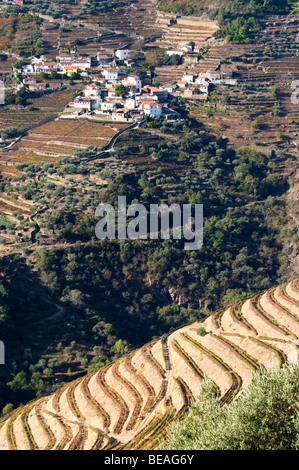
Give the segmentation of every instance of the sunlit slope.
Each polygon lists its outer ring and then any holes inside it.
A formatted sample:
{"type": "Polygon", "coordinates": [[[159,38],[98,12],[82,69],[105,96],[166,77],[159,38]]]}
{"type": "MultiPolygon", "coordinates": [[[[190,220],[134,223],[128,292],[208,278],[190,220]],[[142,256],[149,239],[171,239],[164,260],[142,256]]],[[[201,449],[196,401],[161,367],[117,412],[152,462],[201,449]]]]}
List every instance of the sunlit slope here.
{"type": "Polygon", "coordinates": [[[288,360],[298,360],[299,316],[299,278],[291,281],[217,312],[203,322],[192,324],[177,330],[132,352],[121,359],[97,371],[66,385],[52,395],[40,398],[15,411],[0,422],[0,449],[28,450],[33,449],[153,449],[164,434],[170,421],[183,415],[193,397],[197,395],[199,387],[205,376],[213,380],[220,402],[229,403],[250,383],[252,372],[264,367],[278,367],[288,360]]]}

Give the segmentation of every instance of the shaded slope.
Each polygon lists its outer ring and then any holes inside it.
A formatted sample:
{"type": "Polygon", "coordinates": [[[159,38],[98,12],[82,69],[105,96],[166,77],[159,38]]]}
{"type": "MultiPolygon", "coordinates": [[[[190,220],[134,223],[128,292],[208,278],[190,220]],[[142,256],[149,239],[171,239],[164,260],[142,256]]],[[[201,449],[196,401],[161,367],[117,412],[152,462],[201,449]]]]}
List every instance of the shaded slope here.
{"type": "Polygon", "coordinates": [[[202,322],[189,325],[176,330],[154,341],[95,372],[66,385],[52,395],[35,400],[16,410],[0,421],[0,449],[152,449],[156,447],[171,420],[181,417],[186,412],[192,398],[197,395],[201,383],[206,375],[212,380],[221,403],[230,403],[250,383],[252,372],[263,367],[279,367],[288,360],[298,360],[298,350],[296,344],[299,337],[299,277],[216,313],[202,322]]]}

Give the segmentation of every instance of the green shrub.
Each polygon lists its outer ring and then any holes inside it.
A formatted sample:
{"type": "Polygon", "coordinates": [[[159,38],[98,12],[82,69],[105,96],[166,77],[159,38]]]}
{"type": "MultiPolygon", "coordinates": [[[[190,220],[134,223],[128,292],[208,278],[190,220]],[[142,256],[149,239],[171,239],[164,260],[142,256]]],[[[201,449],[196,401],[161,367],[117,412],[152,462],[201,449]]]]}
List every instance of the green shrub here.
{"type": "Polygon", "coordinates": [[[202,327],[201,327],[197,329],[197,334],[200,336],[205,336],[207,334],[206,330],[202,327]]]}
{"type": "Polygon", "coordinates": [[[197,401],[192,403],[187,417],[171,426],[168,437],[161,446],[162,449],[187,450],[299,450],[299,413],[298,409],[299,389],[299,364],[289,363],[283,365],[281,369],[264,370],[253,374],[252,381],[240,398],[227,405],[220,406],[212,381],[207,380],[202,383],[197,401]]]}

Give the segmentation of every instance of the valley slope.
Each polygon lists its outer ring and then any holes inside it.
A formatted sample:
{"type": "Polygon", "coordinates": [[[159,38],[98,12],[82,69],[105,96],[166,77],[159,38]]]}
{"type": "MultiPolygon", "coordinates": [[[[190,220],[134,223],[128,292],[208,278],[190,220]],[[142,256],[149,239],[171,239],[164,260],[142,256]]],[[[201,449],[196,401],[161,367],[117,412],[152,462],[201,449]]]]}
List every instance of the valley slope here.
{"type": "Polygon", "coordinates": [[[262,368],[279,367],[289,360],[298,361],[299,315],[299,277],[217,312],[203,321],[179,328],[93,373],[67,384],[51,395],[41,397],[12,412],[0,421],[0,449],[6,450],[53,449],[84,449],[105,450],[110,449],[135,450],[139,449],[146,450],[155,449],[163,437],[170,422],[183,416],[187,410],[191,400],[197,395],[202,382],[206,376],[213,381],[221,403],[229,403],[240,395],[250,382],[253,372],[262,368]]]}

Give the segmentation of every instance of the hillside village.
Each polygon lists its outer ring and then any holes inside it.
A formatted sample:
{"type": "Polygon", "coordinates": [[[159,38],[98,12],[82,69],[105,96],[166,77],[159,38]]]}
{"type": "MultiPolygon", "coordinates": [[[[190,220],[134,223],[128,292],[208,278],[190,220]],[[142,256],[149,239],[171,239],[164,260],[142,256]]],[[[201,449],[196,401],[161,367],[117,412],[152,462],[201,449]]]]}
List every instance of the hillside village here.
{"type": "MultiPolygon", "coordinates": [[[[167,106],[172,97],[178,95],[199,100],[203,102],[207,101],[211,84],[235,85],[238,80],[233,78],[233,69],[223,68],[219,70],[210,70],[196,74],[186,71],[182,76],[180,80],[157,87],[150,84],[144,84],[139,76],[127,72],[124,66],[128,67],[134,62],[130,58],[132,51],[128,49],[120,49],[115,51],[113,57],[99,52],[94,60],[90,57],[82,57],[75,54],[61,54],[57,56],[55,61],[50,62],[42,58],[32,58],[30,64],[25,65],[18,71],[21,75],[23,86],[31,91],[38,90],[59,89],[63,83],[50,83],[38,81],[34,76],[42,74],[51,74],[58,78],[62,75],[72,76],[78,74],[90,81],[76,97],[68,103],[66,112],[62,117],[68,118],[81,116],[81,114],[107,116],[112,120],[124,122],[147,116],[153,118],[172,120],[180,119],[180,114],[167,106]],[[68,108],[74,108],[73,112],[68,108]]],[[[191,45],[184,48],[167,50],[165,54],[169,56],[181,56],[191,51],[191,45]]]]}

